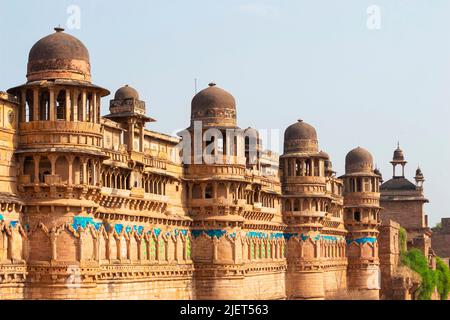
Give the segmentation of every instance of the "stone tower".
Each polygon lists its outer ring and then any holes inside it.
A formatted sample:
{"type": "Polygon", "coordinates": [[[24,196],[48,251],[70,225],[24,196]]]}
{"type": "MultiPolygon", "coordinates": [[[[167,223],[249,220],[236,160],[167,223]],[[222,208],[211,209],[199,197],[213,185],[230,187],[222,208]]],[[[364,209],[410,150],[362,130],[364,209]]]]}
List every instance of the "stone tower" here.
{"type": "Polygon", "coordinates": [[[365,149],[359,147],[352,150],[347,154],[345,162],[345,175],[342,177],[344,181],[344,200],[345,224],[348,231],[347,240],[348,247],[347,252],[348,261],[347,282],[349,292],[355,292],[360,299],[379,299],[379,293],[380,285],[379,280],[380,274],[378,252],[378,238],[380,222],[380,206],[379,202],[380,198],[379,188],[381,176],[374,172],[372,155],[365,149]]]}
{"type": "MultiPolygon", "coordinates": [[[[29,281],[42,284],[40,294],[55,292],[58,285],[79,286],[83,267],[83,260],[93,254],[93,246],[88,250],[81,249],[86,233],[77,230],[77,225],[71,221],[87,216],[99,205],[93,200],[100,191],[100,166],[105,157],[102,151],[102,136],[100,120],[100,98],[108,94],[108,91],[91,83],[89,53],[85,46],[77,39],[63,32],[62,28],[55,28],[55,33],[41,39],[30,50],[28,60],[27,83],[7,91],[18,97],[19,111],[18,117],[19,139],[15,153],[18,160],[18,193],[26,203],[25,213],[22,223],[28,230],[28,249],[29,281]],[[80,277],[72,276],[80,273],[80,277]]],[[[30,298],[34,297],[32,288],[30,288],[30,298]]]]}
{"type": "MultiPolygon", "coordinates": [[[[193,218],[192,235],[192,257],[195,267],[195,290],[197,299],[233,299],[251,297],[267,297],[268,286],[277,286],[281,291],[269,294],[273,298],[284,298],[284,274],[285,262],[282,248],[284,244],[281,229],[281,214],[276,214],[279,207],[279,185],[274,181],[267,181],[261,177],[251,181],[252,175],[245,171],[251,167],[245,156],[250,150],[250,145],[245,146],[245,142],[254,141],[254,148],[257,149],[258,138],[254,134],[249,141],[246,137],[246,133],[236,125],[236,105],[234,96],[212,83],[208,87],[196,94],[192,100],[191,113],[191,125],[181,134],[185,146],[183,150],[186,204],[189,214],[193,218]],[[264,280],[264,273],[258,272],[257,265],[268,269],[274,275],[264,280]],[[268,235],[266,231],[279,231],[268,235]],[[252,274],[251,278],[246,278],[244,274],[252,274]],[[273,264],[267,266],[268,261],[273,264]]],[[[256,131],[248,130],[250,135],[256,131]]]]}
{"type": "Polygon", "coordinates": [[[322,299],[326,297],[329,291],[337,291],[345,289],[346,260],[345,255],[345,236],[346,232],[343,225],[341,188],[342,182],[332,176],[331,163],[327,154],[319,151],[316,130],[310,125],[300,120],[286,129],[284,137],[284,153],[280,158],[281,177],[283,194],[283,218],[287,226],[287,298],[292,299],[322,299]],[[330,277],[332,281],[324,281],[330,277]],[[329,283],[329,289],[324,283],[329,283]]]}
{"type": "Polygon", "coordinates": [[[408,248],[414,247],[420,249],[427,257],[431,246],[431,236],[432,232],[428,225],[428,217],[424,211],[424,204],[430,202],[425,198],[423,188],[424,176],[420,168],[417,169],[415,177],[416,185],[405,177],[404,169],[407,163],[402,149],[398,146],[394,153],[391,163],[393,167],[393,177],[381,185],[381,205],[383,209],[381,216],[384,221],[390,219],[399,223],[407,232],[408,248]],[[397,165],[401,165],[402,169],[400,173],[397,172],[397,165]]]}

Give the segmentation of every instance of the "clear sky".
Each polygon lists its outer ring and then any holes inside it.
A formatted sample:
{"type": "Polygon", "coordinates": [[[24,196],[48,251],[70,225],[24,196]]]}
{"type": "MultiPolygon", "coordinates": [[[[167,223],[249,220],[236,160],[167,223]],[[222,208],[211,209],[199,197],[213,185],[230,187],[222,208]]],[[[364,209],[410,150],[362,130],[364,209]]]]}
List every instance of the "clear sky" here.
{"type": "MultiPolygon", "coordinates": [[[[432,226],[444,216],[450,216],[448,207],[450,172],[450,0],[344,0],[294,0],[262,1],[211,0],[111,1],[73,0],[7,1],[3,0],[0,12],[0,91],[24,83],[28,51],[37,40],[53,31],[53,27],[61,24],[68,32],[83,41],[90,51],[93,82],[112,91],[125,84],[135,87],[147,104],[148,114],[158,120],[147,128],[173,134],[176,130],[188,127],[195,77],[201,90],[212,80],[233,94],[237,101],[239,126],[278,130],[282,133],[287,126],[301,118],[317,129],[321,149],[329,153],[339,175],[343,173],[346,152],[360,145],[371,151],[386,180],[392,176],[390,161],[398,139],[408,161],[406,173],[410,181],[419,163],[425,176],[425,192],[430,201],[426,208],[432,226]],[[67,12],[72,4],[80,10],[79,30],[74,22],[74,11],[67,12]]],[[[103,100],[102,112],[106,114],[110,96],[103,100]]]]}

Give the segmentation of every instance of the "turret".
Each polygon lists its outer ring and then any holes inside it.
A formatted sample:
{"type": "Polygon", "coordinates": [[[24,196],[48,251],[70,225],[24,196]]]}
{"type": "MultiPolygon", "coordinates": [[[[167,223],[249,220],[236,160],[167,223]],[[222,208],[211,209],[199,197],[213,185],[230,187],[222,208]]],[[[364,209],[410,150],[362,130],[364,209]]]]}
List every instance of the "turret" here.
{"type": "Polygon", "coordinates": [[[345,225],[348,230],[347,241],[348,270],[347,275],[347,285],[350,292],[355,291],[360,298],[369,299],[379,299],[379,291],[380,287],[379,278],[380,275],[378,253],[378,229],[380,225],[380,208],[379,204],[380,196],[379,189],[381,176],[373,168],[373,159],[371,154],[364,148],[359,147],[352,150],[347,154],[345,164],[345,175],[340,178],[344,178],[344,199],[345,225]]]}

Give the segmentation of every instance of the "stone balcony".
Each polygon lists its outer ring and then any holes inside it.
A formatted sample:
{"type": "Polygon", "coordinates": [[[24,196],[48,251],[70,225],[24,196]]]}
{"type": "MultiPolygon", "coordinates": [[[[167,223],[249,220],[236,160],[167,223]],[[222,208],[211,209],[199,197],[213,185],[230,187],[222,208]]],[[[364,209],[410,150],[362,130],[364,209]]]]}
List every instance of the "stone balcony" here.
{"type": "Polygon", "coordinates": [[[102,141],[101,127],[99,124],[88,122],[56,120],[58,121],[34,121],[22,123],[19,124],[20,128],[19,145],[20,148],[55,147],[59,145],[75,147],[90,147],[101,148],[101,139],[102,141]]]}

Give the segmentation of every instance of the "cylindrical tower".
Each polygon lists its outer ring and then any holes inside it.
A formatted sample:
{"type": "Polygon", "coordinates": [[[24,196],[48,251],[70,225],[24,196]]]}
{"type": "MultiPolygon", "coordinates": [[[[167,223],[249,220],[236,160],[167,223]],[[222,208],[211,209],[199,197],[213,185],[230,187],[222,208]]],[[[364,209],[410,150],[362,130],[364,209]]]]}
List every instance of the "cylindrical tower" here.
{"type": "Polygon", "coordinates": [[[345,225],[349,232],[347,238],[347,249],[348,261],[347,282],[349,293],[357,295],[359,299],[379,299],[380,280],[380,276],[377,238],[379,233],[378,229],[380,225],[380,193],[379,189],[381,176],[374,171],[373,160],[372,155],[365,149],[359,147],[352,150],[347,154],[345,164],[344,187],[344,201],[345,225]]]}
{"type": "MultiPolygon", "coordinates": [[[[77,231],[77,226],[74,222],[76,216],[88,217],[98,205],[95,200],[101,189],[100,180],[101,163],[105,157],[102,148],[102,134],[100,120],[100,98],[109,94],[107,90],[91,84],[89,53],[83,43],[71,35],[64,33],[62,28],[55,28],[55,32],[39,40],[30,50],[28,60],[27,83],[7,91],[18,98],[18,144],[15,154],[18,164],[17,181],[18,193],[26,204],[23,222],[27,225],[28,237],[27,259],[29,263],[29,279],[33,282],[47,284],[41,296],[48,297],[45,290],[52,286],[57,286],[79,268],[83,257],[87,259],[89,254],[81,250],[82,237],[77,231]],[[44,275],[36,266],[49,266],[44,275]]],[[[30,289],[31,299],[33,295],[30,289]]]]}
{"type": "Polygon", "coordinates": [[[244,220],[244,208],[246,204],[246,191],[248,184],[245,178],[246,163],[245,154],[244,138],[236,124],[236,105],[234,97],[226,91],[218,87],[214,83],[210,83],[209,87],[199,92],[193,97],[191,107],[191,126],[184,131],[179,133],[183,140],[183,158],[185,181],[185,200],[190,215],[193,219],[192,259],[195,266],[195,294],[197,299],[236,299],[243,298],[244,275],[242,268],[241,233],[244,220]],[[231,274],[228,270],[234,270],[231,274]]]}
{"type": "Polygon", "coordinates": [[[280,158],[280,166],[283,195],[283,219],[287,226],[287,276],[286,285],[288,299],[323,299],[325,296],[322,265],[321,260],[321,234],[328,209],[331,205],[332,200],[326,191],[327,184],[325,164],[328,163],[328,155],[319,151],[316,130],[310,125],[301,120],[288,127],[284,135],[284,153],[280,158]]]}

